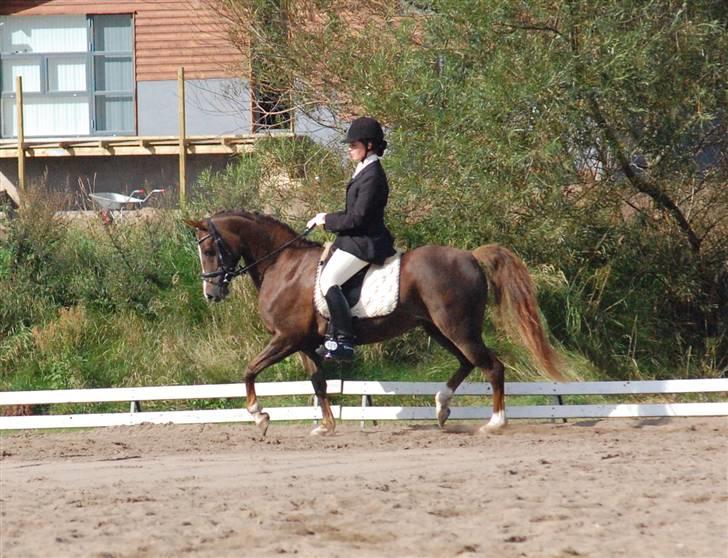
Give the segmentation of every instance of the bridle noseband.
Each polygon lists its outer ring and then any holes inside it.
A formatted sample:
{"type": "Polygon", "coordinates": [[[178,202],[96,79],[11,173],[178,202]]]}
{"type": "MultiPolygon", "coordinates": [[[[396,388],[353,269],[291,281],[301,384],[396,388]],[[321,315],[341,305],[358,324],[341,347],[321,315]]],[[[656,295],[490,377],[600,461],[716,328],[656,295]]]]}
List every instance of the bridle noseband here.
{"type": "Polygon", "coordinates": [[[216,271],[210,272],[203,272],[201,275],[203,281],[212,282],[211,280],[215,278],[219,278],[218,287],[227,287],[232,280],[239,275],[243,275],[263,261],[276,255],[290,245],[306,236],[312,231],[314,227],[308,228],[305,231],[273,251],[250,264],[245,266],[239,266],[237,263],[240,256],[235,257],[223,239],[211,218],[206,220],[208,234],[197,241],[198,246],[207,239],[212,238],[217,248],[217,255],[219,267],[216,271]]]}
{"type": "Polygon", "coordinates": [[[219,267],[218,270],[211,272],[203,272],[201,275],[204,281],[213,282],[209,280],[220,277],[219,286],[226,286],[237,276],[245,273],[247,269],[244,270],[236,264],[238,259],[234,258],[219,232],[213,223],[211,219],[207,219],[207,225],[208,235],[198,240],[198,245],[212,237],[217,249],[217,255],[219,267]],[[228,263],[234,260],[232,264],[228,263]]]}

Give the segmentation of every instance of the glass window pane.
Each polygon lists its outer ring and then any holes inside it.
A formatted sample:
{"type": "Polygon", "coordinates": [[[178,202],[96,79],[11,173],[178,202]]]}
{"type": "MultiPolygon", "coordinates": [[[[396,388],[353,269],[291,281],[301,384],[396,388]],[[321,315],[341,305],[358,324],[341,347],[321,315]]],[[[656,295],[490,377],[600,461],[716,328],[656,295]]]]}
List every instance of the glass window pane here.
{"type": "Polygon", "coordinates": [[[25,53],[84,52],[88,50],[87,27],[85,16],[9,16],[0,18],[2,33],[0,33],[0,47],[3,53],[25,53]]]}
{"type": "Polygon", "coordinates": [[[48,57],[48,75],[49,90],[54,92],[87,91],[87,73],[86,69],[87,61],[85,56],[77,57],[48,57]]]}
{"type": "Polygon", "coordinates": [[[133,99],[131,96],[116,96],[98,95],[96,98],[96,132],[109,131],[125,131],[132,132],[134,129],[134,122],[133,99]]]}
{"type": "Polygon", "coordinates": [[[132,52],[132,36],[131,15],[106,15],[106,16],[93,16],[94,36],[94,51],[113,51],[132,52]]]}
{"type": "Polygon", "coordinates": [[[2,98],[1,105],[2,103],[2,113],[1,117],[2,125],[2,137],[12,137],[17,136],[16,129],[15,98],[2,98]]]}
{"type": "Polygon", "coordinates": [[[95,63],[94,73],[95,77],[95,85],[96,91],[133,91],[133,68],[131,56],[123,57],[114,57],[98,55],[94,57],[95,63]]]}
{"type": "Polygon", "coordinates": [[[2,66],[2,92],[15,92],[16,76],[22,76],[23,80],[23,92],[41,92],[41,68],[40,59],[32,57],[28,58],[23,57],[11,59],[4,58],[0,63],[2,66]]]}
{"type": "MultiPolygon", "coordinates": [[[[90,120],[89,103],[87,98],[71,97],[36,97],[34,98],[26,98],[24,104],[24,129],[26,137],[88,135],[90,131],[90,120]]],[[[17,130],[15,114],[15,99],[3,99],[3,137],[17,137],[17,130]]]]}
{"type": "Polygon", "coordinates": [[[70,97],[55,97],[51,98],[26,99],[24,110],[25,135],[30,136],[88,135],[90,131],[90,110],[88,98],[70,97]]]}

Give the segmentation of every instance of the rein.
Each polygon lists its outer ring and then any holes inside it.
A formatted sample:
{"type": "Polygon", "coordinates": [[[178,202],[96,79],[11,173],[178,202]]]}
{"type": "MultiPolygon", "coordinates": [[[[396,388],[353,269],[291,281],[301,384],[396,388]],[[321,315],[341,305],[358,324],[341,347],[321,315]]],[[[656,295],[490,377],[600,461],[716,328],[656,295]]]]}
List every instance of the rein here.
{"type": "Polygon", "coordinates": [[[245,266],[238,265],[237,261],[231,265],[226,264],[226,255],[230,261],[231,253],[211,219],[207,219],[209,234],[205,236],[197,241],[198,245],[207,239],[212,237],[216,245],[219,265],[219,269],[213,272],[202,273],[201,276],[204,281],[222,276],[221,285],[226,286],[236,277],[244,274],[262,262],[276,255],[295,242],[305,237],[312,231],[314,227],[307,228],[303,232],[266,255],[251,263],[245,266]]]}

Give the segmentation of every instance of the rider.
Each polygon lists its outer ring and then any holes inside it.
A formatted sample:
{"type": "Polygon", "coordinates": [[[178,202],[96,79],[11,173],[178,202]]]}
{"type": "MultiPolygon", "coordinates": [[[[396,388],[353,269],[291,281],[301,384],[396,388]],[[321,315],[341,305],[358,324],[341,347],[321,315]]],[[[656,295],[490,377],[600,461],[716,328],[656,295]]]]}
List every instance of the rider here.
{"type": "Polygon", "coordinates": [[[349,360],[353,358],[354,346],[351,312],[347,300],[340,287],[355,274],[370,263],[380,264],[395,253],[392,236],[384,222],[384,210],[387,203],[389,191],[387,178],[379,160],[387,146],[381,125],[374,118],[360,117],[351,122],[344,143],[349,143],[349,158],[357,163],[353,176],[347,186],[345,211],[330,213],[319,213],[308,222],[308,228],[323,224],[325,230],[336,233],[335,250],[321,273],[320,286],[331,316],[324,343],[316,352],[325,359],[349,360]]]}

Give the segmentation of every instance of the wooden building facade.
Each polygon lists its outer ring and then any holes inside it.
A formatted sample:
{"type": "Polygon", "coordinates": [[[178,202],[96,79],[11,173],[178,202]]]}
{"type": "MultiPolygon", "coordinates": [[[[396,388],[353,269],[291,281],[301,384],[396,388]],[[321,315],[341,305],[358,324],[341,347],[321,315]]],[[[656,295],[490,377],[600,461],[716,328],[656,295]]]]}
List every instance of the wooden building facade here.
{"type": "Polygon", "coordinates": [[[74,184],[79,176],[94,177],[100,190],[127,191],[144,185],[174,188],[176,162],[167,146],[179,132],[178,69],[184,66],[186,126],[190,155],[200,155],[199,159],[191,158],[188,171],[191,179],[204,167],[225,165],[230,155],[249,149],[255,134],[248,61],[245,55],[233,47],[226,19],[210,8],[209,0],[3,0],[0,4],[0,189],[11,190],[18,167],[13,158],[17,154],[16,77],[22,76],[25,148],[30,177],[47,176],[49,182],[74,184]],[[114,160],[117,155],[146,158],[131,165],[114,160]],[[120,173],[120,167],[131,169],[120,173]]]}
{"type": "Polygon", "coordinates": [[[208,3],[197,0],[114,0],[98,1],[70,0],[4,0],[0,5],[0,15],[30,16],[109,15],[130,15],[134,21],[134,42],[136,81],[152,81],[176,78],[178,66],[185,66],[189,79],[204,79],[236,76],[240,53],[231,46],[225,20],[211,10],[208,3]]]}

